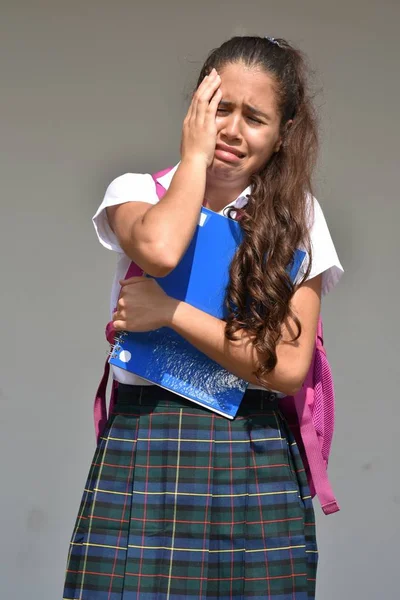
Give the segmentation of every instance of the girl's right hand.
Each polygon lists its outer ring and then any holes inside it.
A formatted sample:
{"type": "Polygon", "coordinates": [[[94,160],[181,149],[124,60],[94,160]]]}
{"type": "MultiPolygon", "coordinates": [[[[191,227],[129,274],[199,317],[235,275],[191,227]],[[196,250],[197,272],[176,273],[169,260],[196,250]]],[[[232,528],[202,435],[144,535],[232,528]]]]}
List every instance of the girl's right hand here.
{"type": "Polygon", "coordinates": [[[216,120],[216,115],[217,109],[222,97],[222,93],[220,89],[221,81],[220,77],[214,68],[209,75],[205,77],[193,96],[189,109],[184,121],[183,126],[181,146],[181,153],[182,161],[189,159],[198,158],[204,159],[206,167],[210,166],[213,160],[215,151],[217,131],[216,120]]]}

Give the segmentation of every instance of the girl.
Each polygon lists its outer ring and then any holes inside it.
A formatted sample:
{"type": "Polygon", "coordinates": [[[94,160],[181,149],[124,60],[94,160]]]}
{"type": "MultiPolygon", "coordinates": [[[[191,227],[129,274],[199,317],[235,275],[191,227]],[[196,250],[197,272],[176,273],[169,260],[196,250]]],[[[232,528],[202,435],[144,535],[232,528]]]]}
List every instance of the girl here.
{"type": "Polygon", "coordinates": [[[148,331],[164,326],[170,327],[215,361],[250,384],[233,422],[122,370],[113,369],[118,383],[117,404],[96,450],[71,543],[63,599],[100,600],[245,600],[252,598],[275,600],[309,600],[314,598],[317,554],[313,508],[297,446],[279,410],[279,397],[295,393],[301,386],[311,362],[321,297],[334,286],[343,272],[320,207],[311,194],[311,175],[316,155],[317,135],[312,106],[306,88],[306,72],[302,55],[282,39],[236,36],[211,53],[205,63],[183,125],[180,163],[158,180],[167,191],[159,202],[153,178],[148,174],[125,174],[112,182],[93,220],[101,243],[120,254],[112,296],[114,326],[116,330],[148,331]],[[165,276],[179,263],[193,235],[202,205],[217,212],[239,216],[244,238],[230,268],[230,281],[226,294],[230,313],[225,322],[166,295],[153,278],[136,277],[121,282],[132,259],[150,276],[165,276]],[[285,271],[298,247],[306,249],[308,260],[295,286],[285,271]]]}

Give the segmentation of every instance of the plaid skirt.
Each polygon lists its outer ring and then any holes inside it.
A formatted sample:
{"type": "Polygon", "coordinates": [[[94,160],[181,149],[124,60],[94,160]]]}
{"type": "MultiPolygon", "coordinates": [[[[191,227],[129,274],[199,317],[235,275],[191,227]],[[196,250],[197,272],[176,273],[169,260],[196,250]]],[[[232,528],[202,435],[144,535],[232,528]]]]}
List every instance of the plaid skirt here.
{"type": "Polygon", "coordinates": [[[313,507],[298,448],[280,412],[276,398],[267,392],[252,390],[247,391],[236,418],[231,421],[158,387],[120,385],[116,405],[96,450],[85,488],[70,546],[63,600],[246,600],[250,598],[273,600],[314,600],[317,556],[313,507]]]}

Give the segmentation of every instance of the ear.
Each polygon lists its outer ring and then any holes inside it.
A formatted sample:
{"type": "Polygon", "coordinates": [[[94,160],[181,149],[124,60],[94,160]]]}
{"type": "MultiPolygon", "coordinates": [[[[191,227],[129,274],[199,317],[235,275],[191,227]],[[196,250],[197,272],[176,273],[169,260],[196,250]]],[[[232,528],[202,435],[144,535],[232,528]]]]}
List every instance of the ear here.
{"type": "Polygon", "coordinates": [[[292,125],[293,121],[291,118],[290,120],[288,120],[284,126],[282,133],[274,148],[274,152],[279,152],[280,149],[284,141],[284,138],[287,133],[292,125]]]}

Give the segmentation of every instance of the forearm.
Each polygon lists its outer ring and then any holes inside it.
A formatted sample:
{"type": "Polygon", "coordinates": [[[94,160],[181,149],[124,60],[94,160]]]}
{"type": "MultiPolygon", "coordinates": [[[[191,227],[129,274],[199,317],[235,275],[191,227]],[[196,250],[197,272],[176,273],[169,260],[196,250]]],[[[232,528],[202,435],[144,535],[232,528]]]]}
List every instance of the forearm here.
{"type": "MultiPolygon", "coordinates": [[[[238,341],[227,340],[225,336],[226,323],[184,302],[174,301],[169,326],[207,356],[237,376],[253,384],[260,385],[260,381],[253,375],[260,364],[261,358],[256,351],[250,337],[243,331],[237,333],[238,341]]],[[[302,384],[297,374],[300,369],[288,368],[288,349],[283,346],[277,350],[278,361],[277,366],[262,382],[263,386],[289,395],[295,393],[302,384]]],[[[296,360],[295,353],[292,361],[296,360]]]]}
{"type": "Polygon", "coordinates": [[[214,68],[211,74],[207,75],[196,90],[183,124],[181,144],[181,162],[164,197],[155,206],[145,200],[133,202],[128,201],[106,208],[109,222],[124,252],[147,273],[154,276],[164,276],[174,269],[181,259],[193,236],[198,220],[205,193],[207,168],[213,161],[216,145],[217,131],[216,116],[222,93],[220,89],[221,80],[214,68]]]}
{"type": "Polygon", "coordinates": [[[153,250],[155,254],[160,256],[161,260],[172,267],[179,262],[192,238],[197,224],[204,197],[206,178],[206,165],[203,159],[194,157],[189,160],[181,161],[168,190],[162,199],[132,224],[131,237],[136,246],[145,246],[153,250]]]}

